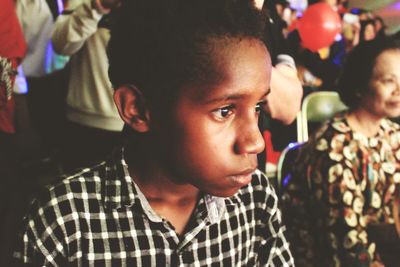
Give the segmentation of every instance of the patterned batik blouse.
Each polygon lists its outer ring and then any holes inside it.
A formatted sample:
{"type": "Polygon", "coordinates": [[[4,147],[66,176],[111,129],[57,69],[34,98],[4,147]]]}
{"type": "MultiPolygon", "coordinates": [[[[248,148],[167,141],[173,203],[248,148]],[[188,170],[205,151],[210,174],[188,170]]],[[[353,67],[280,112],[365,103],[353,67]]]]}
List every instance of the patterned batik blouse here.
{"type": "Polygon", "coordinates": [[[386,119],[382,120],[379,131],[376,136],[369,138],[352,130],[345,118],[345,113],[340,113],[319,129],[309,142],[303,145],[297,158],[291,179],[284,189],[283,198],[283,216],[288,228],[287,233],[295,259],[296,266],[368,266],[372,261],[379,260],[376,250],[376,244],[370,240],[367,231],[368,224],[394,224],[394,219],[392,213],[392,209],[396,186],[400,183],[399,163],[400,157],[400,129],[398,124],[386,119]]]}

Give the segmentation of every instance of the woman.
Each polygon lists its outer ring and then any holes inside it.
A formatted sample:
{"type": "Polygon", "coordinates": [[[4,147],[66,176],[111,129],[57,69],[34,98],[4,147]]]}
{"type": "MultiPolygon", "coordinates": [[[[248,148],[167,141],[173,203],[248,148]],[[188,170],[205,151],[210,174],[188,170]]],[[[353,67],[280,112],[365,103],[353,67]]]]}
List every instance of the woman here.
{"type": "Polygon", "coordinates": [[[372,19],[368,19],[360,22],[360,43],[367,41],[370,41],[376,38],[375,23],[376,22],[372,19]]]}
{"type": "Polygon", "coordinates": [[[340,98],[350,108],[346,112],[338,114],[318,131],[302,149],[297,161],[295,176],[285,188],[283,213],[288,227],[288,235],[295,258],[297,266],[398,266],[399,236],[399,215],[400,152],[400,126],[387,118],[400,117],[400,42],[392,40],[377,40],[359,44],[350,54],[338,83],[340,98]]]}

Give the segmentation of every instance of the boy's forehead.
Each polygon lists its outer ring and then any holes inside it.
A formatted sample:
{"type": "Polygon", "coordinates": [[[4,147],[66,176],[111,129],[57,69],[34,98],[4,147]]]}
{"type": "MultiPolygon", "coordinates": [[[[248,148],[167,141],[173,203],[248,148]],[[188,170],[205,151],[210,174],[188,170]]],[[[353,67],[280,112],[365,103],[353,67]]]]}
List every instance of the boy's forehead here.
{"type": "Polygon", "coordinates": [[[228,36],[216,36],[208,38],[208,43],[210,47],[209,51],[214,51],[218,54],[238,53],[244,48],[264,47],[265,49],[265,44],[261,40],[254,37],[228,36]]]}
{"type": "Polygon", "coordinates": [[[210,47],[206,56],[211,57],[210,62],[212,66],[207,67],[215,67],[214,71],[216,72],[217,76],[220,76],[226,74],[226,71],[244,63],[244,61],[255,60],[254,56],[258,59],[264,60],[268,63],[270,63],[270,56],[268,51],[263,42],[257,39],[253,38],[234,38],[217,38],[210,41],[209,45],[210,47]]]}
{"type": "Polygon", "coordinates": [[[256,87],[260,89],[265,93],[269,90],[269,83],[271,68],[271,61],[268,52],[263,43],[252,40],[232,40],[228,43],[224,42],[225,46],[216,45],[214,49],[212,66],[208,67],[212,69],[210,76],[214,76],[210,80],[202,79],[183,87],[186,93],[190,93],[195,99],[208,101],[212,97],[222,98],[226,97],[235,98],[245,95],[250,88],[256,87]]]}

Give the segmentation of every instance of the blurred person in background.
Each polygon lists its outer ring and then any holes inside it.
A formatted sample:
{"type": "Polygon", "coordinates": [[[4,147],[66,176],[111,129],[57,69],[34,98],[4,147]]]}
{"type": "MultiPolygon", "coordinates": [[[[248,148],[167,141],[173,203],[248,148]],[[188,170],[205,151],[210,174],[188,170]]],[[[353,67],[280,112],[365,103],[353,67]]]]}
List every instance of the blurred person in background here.
{"type": "Polygon", "coordinates": [[[385,29],[386,31],[386,25],[382,17],[378,16],[375,16],[374,21],[374,26],[377,39],[378,38],[382,38],[386,36],[385,29]]]}
{"type": "Polygon", "coordinates": [[[374,19],[369,19],[365,20],[362,20],[360,23],[360,43],[372,40],[376,38],[375,23],[374,19]]]}
{"type": "Polygon", "coordinates": [[[64,67],[68,60],[68,57],[57,55],[54,51],[51,42],[51,37],[56,19],[63,8],[62,1],[52,0],[15,0],[16,12],[22,28],[27,45],[27,53],[20,67],[15,88],[21,94],[26,95],[26,99],[29,119],[32,128],[30,134],[35,136],[32,141],[37,143],[35,146],[35,157],[43,159],[55,152],[60,142],[60,132],[63,125],[65,113],[64,107],[68,73],[64,67]]]}
{"type": "MultiPolygon", "coordinates": [[[[339,34],[337,35],[331,45],[320,49],[314,52],[302,46],[302,41],[298,30],[293,30],[288,37],[288,41],[290,52],[294,57],[299,71],[299,75],[305,89],[305,94],[309,93],[316,90],[333,91],[335,82],[343,65],[346,54],[346,44],[344,38],[339,34]]],[[[311,1],[310,5],[321,3],[326,3],[333,7],[336,10],[338,10],[337,1],[332,1],[319,0],[315,1],[311,1]]]]}
{"type": "MultiPolygon", "coordinates": [[[[271,139],[274,150],[281,151],[292,141],[296,139],[296,130],[293,122],[300,108],[303,91],[300,81],[297,76],[297,69],[293,58],[289,52],[286,41],[283,35],[282,27],[283,23],[275,23],[282,20],[277,13],[276,7],[282,1],[270,0],[263,1],[254,1],[256,6],[267,14],[265,38],[265,42],[271,56],[273,65],[271,79],[271,92],[267,97],[267,104],[265,112],[269,115],[260,117],[260,127],[263,132],[267,128],[271,134],[271,139]]],[[[259,169],[264,170],[268,156],[265,151],[259,155],[259,169]]]]}
{"type": "Polygon", "coordinates": [[[0,0],[0,98],[0,194],[0,266],[7,266],[6,260],[10,251],[10,237],[8,233],[10,231],[9,224],[7,220],[9,213],[15,212],[13,204],[19,195],[17,190],[18,182],[16,151],[16,132],[17,130],[15,116],[15,105],[13,93],[13,87],[17,71],[17,67],[25,54],[26,46],[20,25],[15,12],[15,7],[12,0],[0,0]]]}
{"type": "Polygon", "coordinates": [[[119,137],[124,123],[120,118],[116,107],[113,101],[113,90],[108,77],[108,61],[106,55],[106,48],[109,38],[110,17],[113,9],[120,4],[120,0],[83,0],[81,1],[69,1],[68,6],[61,16],[57,19],[52,38],[55,51],[60,54],[70,56],[70,73],[66,104],[66,125],[62,141],[63,145],[60,154],[65,171],[69,171],[104,159],[119,142],[119,137]]]}
{"type": "Polygon", "coordinates": [[[271,92],[268,96],[268,112],[272,118],[280,121],[285,124],[289,124],[293,122],[299,110],[302,96],[302,89],[300,81],[298,80],[296,67],[294,60],[289,51],[282,30],[282,24],[274,22],[281,20],[276,9],[277,4],[279,6],[282,1],[278,0],[256,0],[255,5],[260,9],[267,13],[268,15],[265,37],[265,41],[270,52],[274,66],[271,84],[271,92]]]}
{"type": "Polygon", "coordinates": [[[342,18],[342,31],[343,35],[346,45],[346,51],[348,52],[359,43],[360,33],[360,26],[361,28],[359,17],[357,14],[347,13],[345,13],[342,18]]]}

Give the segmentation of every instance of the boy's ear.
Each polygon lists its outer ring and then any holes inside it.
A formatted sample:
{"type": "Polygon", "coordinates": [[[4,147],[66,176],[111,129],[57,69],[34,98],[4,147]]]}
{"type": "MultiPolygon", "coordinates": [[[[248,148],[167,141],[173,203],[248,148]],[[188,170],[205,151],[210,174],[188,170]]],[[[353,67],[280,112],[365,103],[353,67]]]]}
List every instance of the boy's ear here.
{"type": "Polygon", "coordinates": [[[116,89],[114,93],[114,100],[120,115],[124,122],[128,125],[134,130],[138,132],[143,133],[149,131],[150,127],[150,115],[147,107],[145,101],[144,97],[142,93],[139,89],[134,86],[123,85],[116,89]]]}

